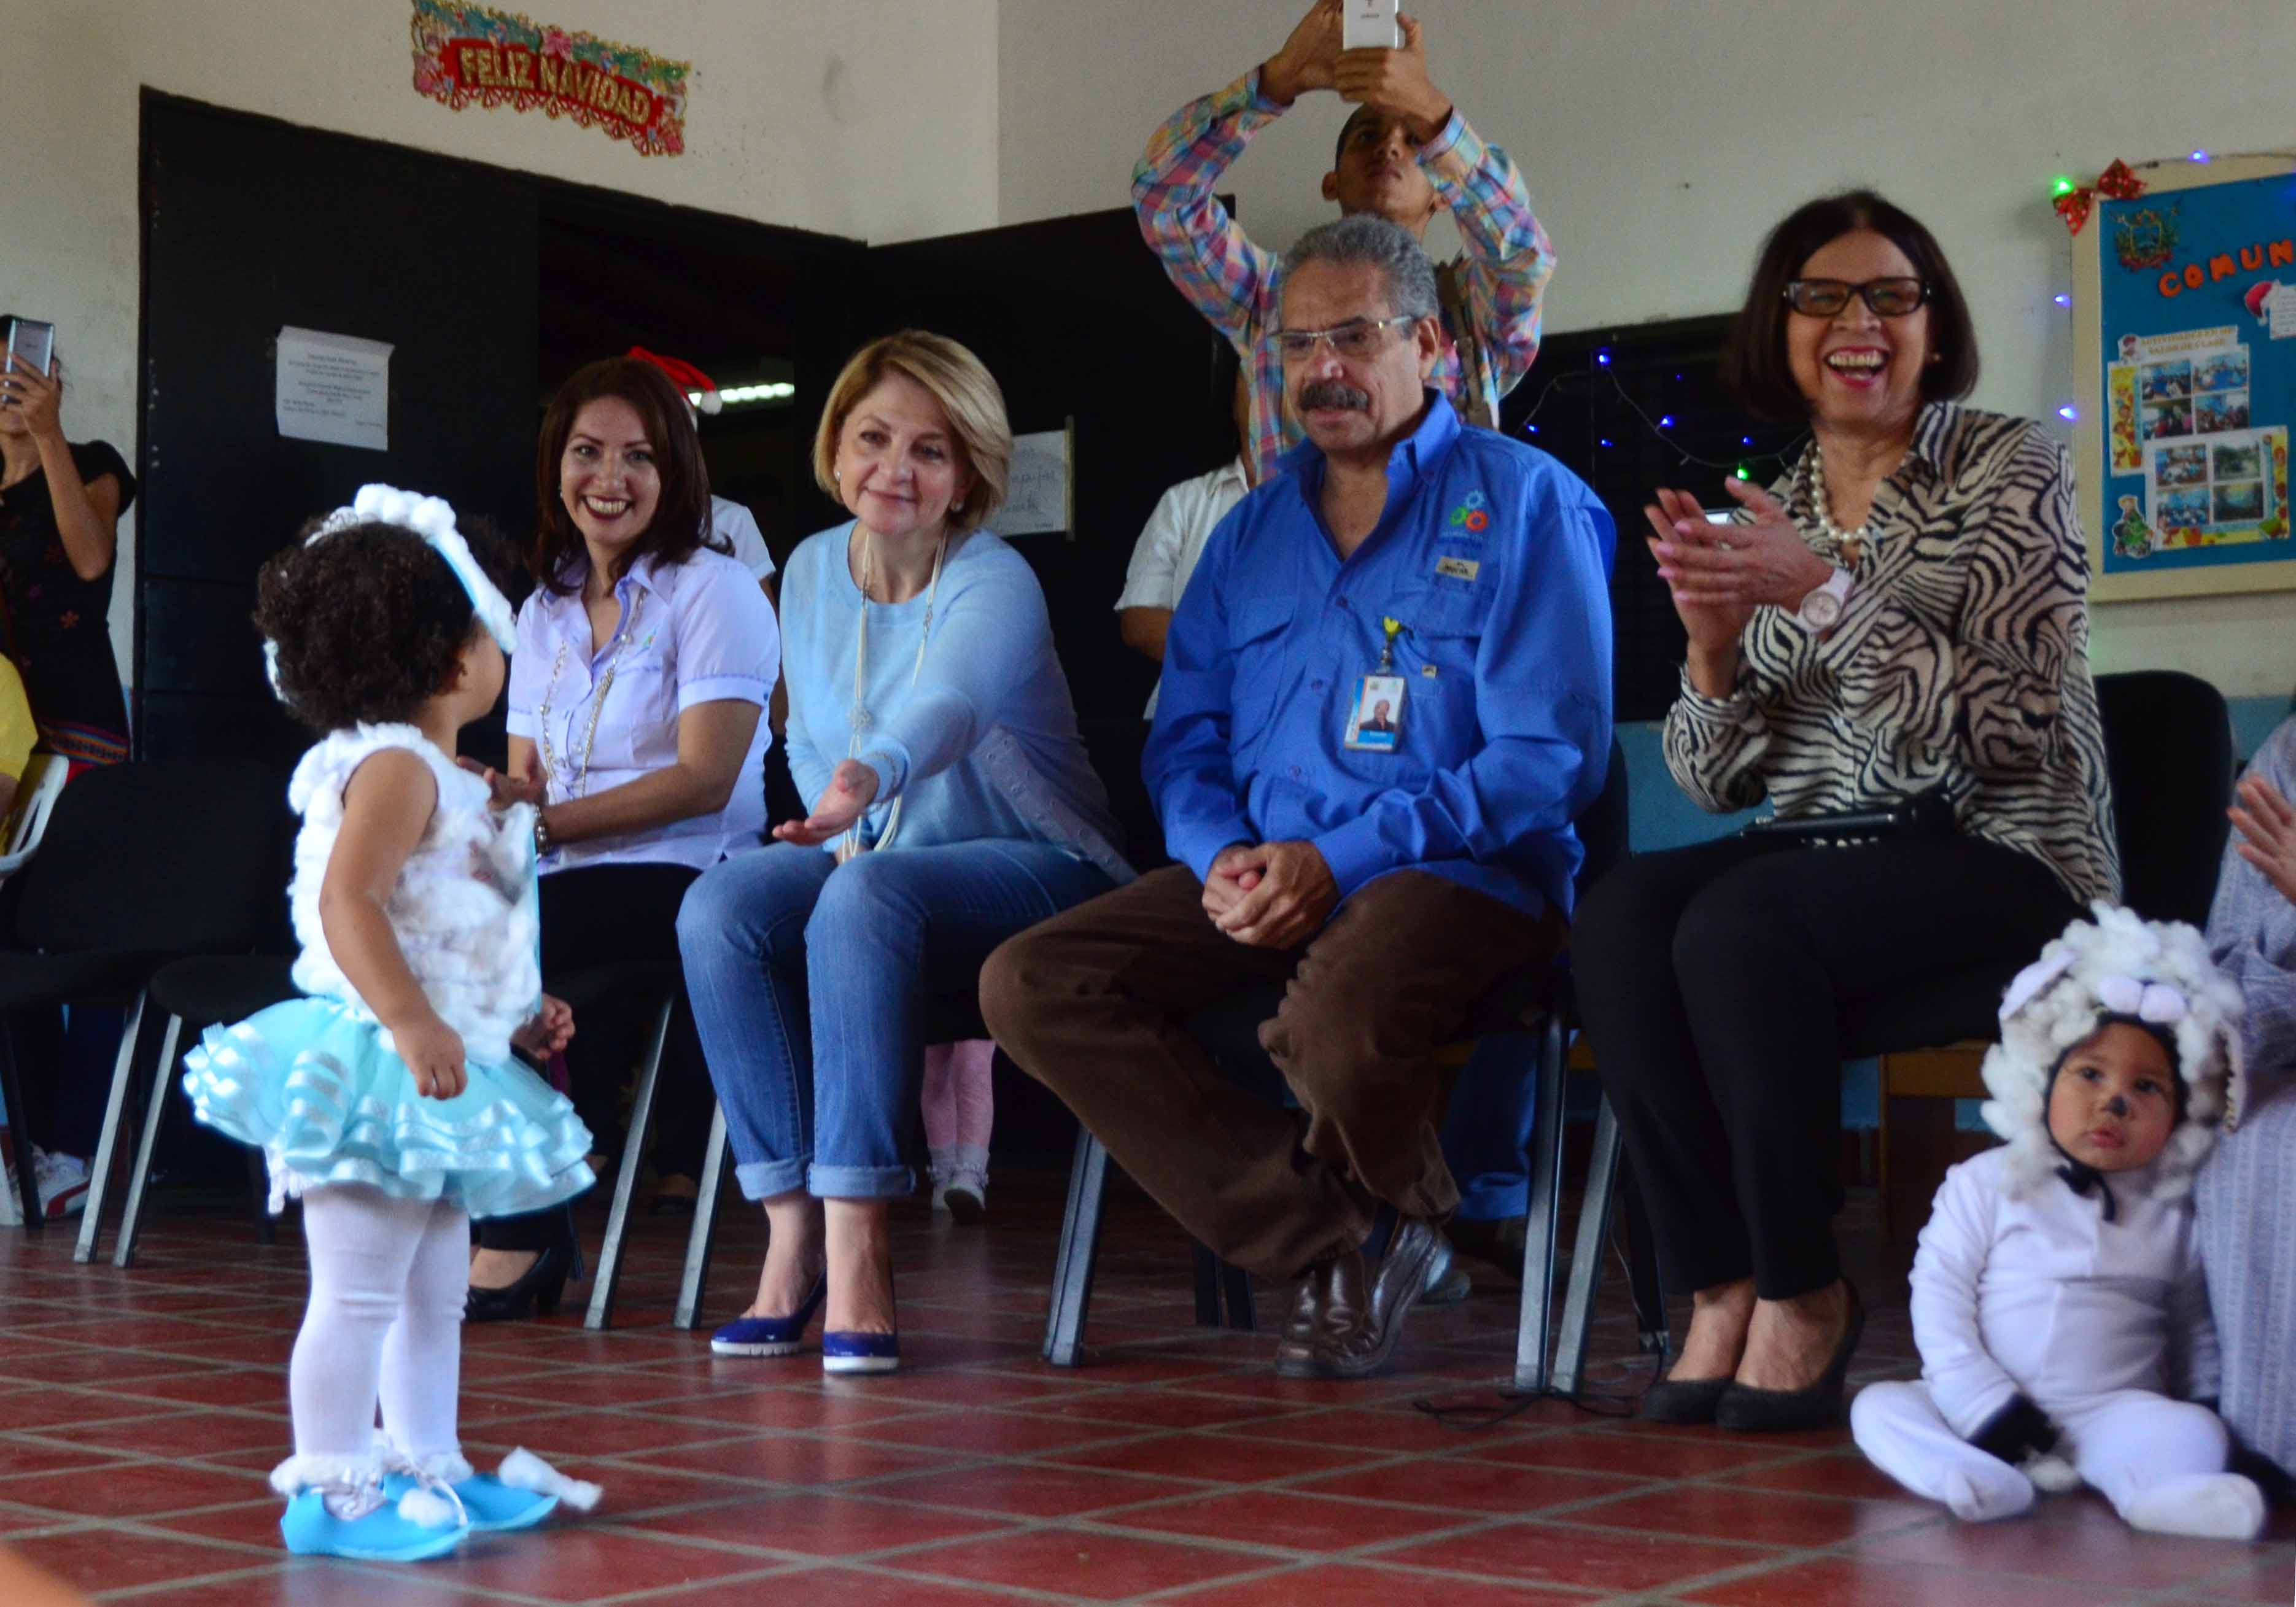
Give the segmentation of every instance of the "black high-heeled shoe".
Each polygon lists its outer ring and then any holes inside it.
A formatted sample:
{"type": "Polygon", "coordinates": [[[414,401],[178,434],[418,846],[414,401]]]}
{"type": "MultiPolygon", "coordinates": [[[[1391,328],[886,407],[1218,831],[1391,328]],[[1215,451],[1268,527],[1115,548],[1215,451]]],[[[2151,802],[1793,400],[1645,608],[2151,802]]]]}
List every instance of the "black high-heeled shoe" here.
{"type": "Polygon", "coordinates": [[[1676,1425],[1713,1424],[1720,1399],[1735,1382],[1728,1373],[1718,1377],[1678,1381],[1661,1377],[1648,1387],[1638,1403],[1637,1415],[1642,1422],[1676,1425]]]}
{"type": "Polygon", "coordinates": [[[1849,1302],[1847,1327],[1824,1370],[1815,1382],[1799,1390],[1775,1390],[1733,1383],[1717,1402],[1713,1420],[1718,1427],[1742,1431],[1779,1431],[1829,1426],[1842,1417],[1847,1367],[1862,1337],[1866,1314],[1857,1286],[1843,1278],[1849,1302]]]}
{"type": "Polygon", "coordinates": [[[556,1242],[540,1250],[534,1264],[515,1283],[500,1288],[471,1287],[466,1293],[465,1322],[470,1324],[520,1320],[532,1316],[551,1316],[557,1311],[569,1277],[578,1281],[585,1274],[579,1246],[556,1242]]]}

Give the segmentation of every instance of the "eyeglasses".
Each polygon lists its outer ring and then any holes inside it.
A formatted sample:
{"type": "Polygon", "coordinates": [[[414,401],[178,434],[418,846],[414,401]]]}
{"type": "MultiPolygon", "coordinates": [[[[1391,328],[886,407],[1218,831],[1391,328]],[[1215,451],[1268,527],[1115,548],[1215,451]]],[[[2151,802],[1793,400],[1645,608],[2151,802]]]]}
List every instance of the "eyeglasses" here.
{"type": "Polygon", "coordinates": [[[1931,294],[1931,285],[1922,279],[1912,277],[1885,277],[1856,283],[1833,278],[1794,279],[1786,285],[1784,297],[1795,311],[1812,316],[1832,317],[1844,310],[1853,294],[1862,298],[1867,307],[1879,316],[1892,317],[1908,316],[1926,303],[1931,294]]]}
{"type": "Polygon", "coordinates": [[[1320,345],[1326,344],[1344,361],[1368,357],[1378,347],[1381,332],[1393,326],[1416,324],[1419,320],[1408,315],[1377,320],[1355,320],[1324,331],[1278,330],[1271,335],[1284,363],[1308,362],[1320,345]]]}

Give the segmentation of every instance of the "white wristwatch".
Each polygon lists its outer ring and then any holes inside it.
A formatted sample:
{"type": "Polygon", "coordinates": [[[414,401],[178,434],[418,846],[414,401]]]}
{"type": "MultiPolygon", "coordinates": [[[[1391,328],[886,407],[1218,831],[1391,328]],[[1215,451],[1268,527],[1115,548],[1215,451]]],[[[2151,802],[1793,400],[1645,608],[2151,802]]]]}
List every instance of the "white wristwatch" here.
{"type": "Polygon", "coordinates": [[[1792,617],[1802,628],[1814,635],[1831,629],[1841,618],[1855,578],[1849,570],[1835,566],[1825,581],[1805,594],[1792,617]]]}

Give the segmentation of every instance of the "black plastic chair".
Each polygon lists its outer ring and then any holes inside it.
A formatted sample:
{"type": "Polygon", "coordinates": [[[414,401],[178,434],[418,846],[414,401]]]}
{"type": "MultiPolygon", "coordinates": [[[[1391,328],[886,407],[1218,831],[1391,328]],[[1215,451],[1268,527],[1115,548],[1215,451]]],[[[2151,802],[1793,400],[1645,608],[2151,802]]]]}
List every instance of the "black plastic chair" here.
{"type": "Polygon", "coordinates": [[[611,998],[652,997],[660,1000],[635,1094],[620,1160],[615,1176],[606,1230],[592,1279],[591,1297],[585,1316],[585,1328],[603,1331],[611,1324],[638,1177],[652,1129],[660,1069],[672,1015],[685,996],[682,968],[674,961],[623,962],[545,978],[546,989],[572,1006],[578,1025],[582,1012],[611,998]]]}
{"type": "MultiPolygon", "coordinates": [[[[38,853],[7,885],[5,927],[12,947],[0,952],[0,1013],[72,1004],[126,1005],[128,1012],[90,1178],[76,1259],[92,1259],[145,1023],[146,985],[164,963],[184,955],[250,952],[277,928],[293,837],[283,774],[250,761],[195,760],[129,764],[88,769],[60,794],[38,853]]],[[[0,1062],[12,1115],[20,1113],[13,1033],[0,1035],[0,1062]]],[[[36,1191],[26,1186],[27,1226],[41,1226],[36,1191]]]]}
{"type": "MultiPolygon", "coordinates": [[[[689,1332],[698,1324],[707,1290],[709,1263],[714,1250],[718,1208],[731,1145],[721,1103],[715,1106],[676,1301],[672,1316],[673,1326],[689,1332]]],[[[933,996],[926,1004],[925,1043],[951,1043],[989,1037],[979,1010],[977,984],[969,994],[933,996]]]]}
{"type": "MultiPolygon", "coordinates": [[[[1621,1170],[1620,1136],[1606,1101],[1598,1111],[1593,1161],[1581,1209],[1559,1355],[1550,1346],[1561,1209],[1566,1045],[1577,1021],[1566,962],[1520,971],[1502,982],[1481,1004],[1462,1046],[1497,1032],[1535,1032],[1536,1125],[1532,1141],[1529,1199],[1515,1376],[1520,1390],[1575,1389],[1582,1364],[1621,1170]]],[[[1088,1130],[1079,1130],[1042,1353],[1055,1366],[1074,1366],[1080,1361],[1110,1163],[1105,1150],[1088,1130]]],[[[1278,1091],[1282,1078],[1258,1044],[1257,1027],[1275,1013],[1283,991],[1274,986],[1246,990],[1189,1021],[1189,1029],[1228,1074],[1252,1086],[1278,1091]]],[[[1587,856],[1578,881],[1580,894],[1628,850],[1629,787],[1623,751],[1611,742],[1603,790],[1577,822],[1587,856]]],[[[1196,1247],[1198,1322],[1249,1330],[1252,1308],[1249,1278],[1196,1247]]],[[[1637,1233],[1635,1286],[1645,1346],[1664,1345],[1664,1317],[1646,1233],[1637,1233]]]]}
{"type": "MultiPolygon", "coordinates": [[[[176,1068],[184,1030],[241,1020],[300,994],[291,978],[292,958],[283,952],[251,955],[201,955],[170,962],[154,973],[148,986],[148,998],[165,1016],[154,1075],[115,1244],[113,1265],[122,1269],[133,1267],[157,1142],[172,1103],[176,1068]]],[[[263,1152],[250,1146],[246,1160],[259,1240],[266,1245],[276,1242],[275,1226],[268,1209],[268,1182],[263,1152]]],[[[98,1220],[87,1242],[90,1259],[100,1250],[102,1228],[98,1220]]],[[[93,1201],[88,1214],[96,1218],[93,1201]]]]}
{"type": "MultiPolygon", "coordinates": [[[[2220,692],[2206,681],[2180,671],[2124,672],[2098,677],[2096,687],[2123,881],[2122,902],[2147,918],[2205,925],[2226,838],[2235,761],[2228,710],[2220,692]]],[[[1891,1101],[1984,1097],[1980,1069],[1984,1049],[1997,1037],[1997,1006],[2021,961],[1967,969],[1941,977],[1918,992],[1879,1002],[1844,1019],[1844,1046],[1851,1055],[1879,1057],[1882,1131],[1880,1150],[1885,1231],[1901,1231],[1887,1203],[1905,1193],[1893,1184],[1893,1128],[1916,1122],[1939,1133],[1950,1127],[1950,1112],[1891,1117],[1891,1101]]]]}

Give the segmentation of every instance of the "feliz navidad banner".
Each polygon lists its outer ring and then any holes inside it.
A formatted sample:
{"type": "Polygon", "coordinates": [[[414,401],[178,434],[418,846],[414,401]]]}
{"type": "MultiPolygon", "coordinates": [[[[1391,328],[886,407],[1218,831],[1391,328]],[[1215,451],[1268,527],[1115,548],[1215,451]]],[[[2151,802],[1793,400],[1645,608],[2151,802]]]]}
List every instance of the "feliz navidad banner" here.
{"type": "Polygon", "coordinates": [[[414,87],[451,109],[509,106],[521,112],[538,109],[553,119],[563,117],[627,143],[641,155],[676,155],[684,152],[683,122],[691,63],[662,60],[645,50],[532,21],[521,15],[445,0],[413,0],[414,87]]]}

